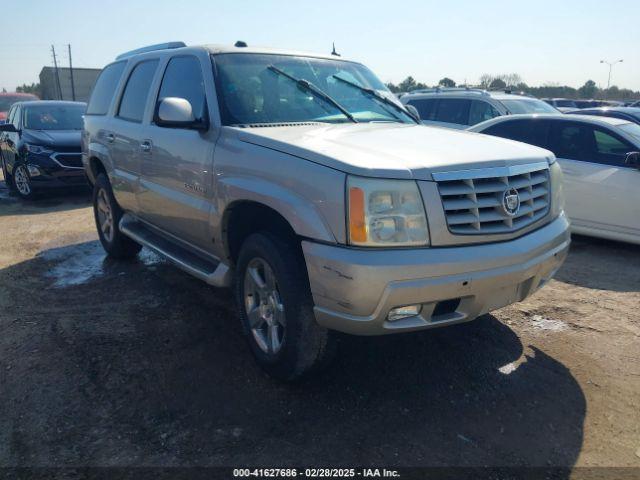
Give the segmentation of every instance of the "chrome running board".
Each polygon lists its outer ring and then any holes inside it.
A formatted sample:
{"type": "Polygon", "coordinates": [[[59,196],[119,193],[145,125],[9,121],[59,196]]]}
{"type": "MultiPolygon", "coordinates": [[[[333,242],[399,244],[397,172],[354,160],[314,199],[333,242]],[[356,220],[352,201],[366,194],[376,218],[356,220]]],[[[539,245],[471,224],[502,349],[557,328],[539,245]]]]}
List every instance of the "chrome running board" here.
{"type": "Polygon", "coordinates": [[[138,243],[154,251],[164,257],[184,271],[213,286],[220,287],[227,287],[231,285],[232,273],[228,265],[213,258],[207,258],[188,249],[167,238],[129,214],[125,214],[121,219],[119,226],[121,232],[138,243]]]}

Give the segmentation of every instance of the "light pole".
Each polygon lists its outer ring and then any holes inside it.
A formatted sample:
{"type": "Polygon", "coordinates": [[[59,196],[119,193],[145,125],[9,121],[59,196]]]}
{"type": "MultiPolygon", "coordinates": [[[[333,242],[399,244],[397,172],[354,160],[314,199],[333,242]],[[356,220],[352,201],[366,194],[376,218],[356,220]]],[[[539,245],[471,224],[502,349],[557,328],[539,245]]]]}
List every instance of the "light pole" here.
{"type": "Polygon", "coordinates": [[[612,62],[610,62],[603,60],[600,61],[601,64],[607,64],[609,67],[609,72],[608,79],[607,90],[609,90],[611,81],[611,78],[612,68],[615,64],[623,62],[622,58],[619,60],[612,62]]]}

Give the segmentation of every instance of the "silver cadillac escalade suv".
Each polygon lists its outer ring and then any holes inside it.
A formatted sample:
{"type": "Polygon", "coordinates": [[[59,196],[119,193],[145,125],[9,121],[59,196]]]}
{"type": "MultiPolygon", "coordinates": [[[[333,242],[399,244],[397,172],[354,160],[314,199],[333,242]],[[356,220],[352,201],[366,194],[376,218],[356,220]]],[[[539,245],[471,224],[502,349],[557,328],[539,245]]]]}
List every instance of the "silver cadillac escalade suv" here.
{"type": "Polygon", "coordinates": [[[561,172],[551,152],[509,140],[419,125],[413,111],[398,102],[375,75],[362,64],[333,56],[250,48],[242,41],[233,46],[186,47],[182,42],[174,42],[125,53],[104,69],[95,86],[86,112],[82,160],[94,189],[93,202],[100,241],[109,255],[120,259],[135,256],[143,245],[155,250],[191,274],[217,287],[233,286],[241,322],[251,350],[260,365],[270,374],[284,380],[298,379],[326,363],[335,347],[335,331],[364,335],[406,332],[463,322],[526,297],[547,282],[565,259],[570,240],[561,191],[561,172]]]}

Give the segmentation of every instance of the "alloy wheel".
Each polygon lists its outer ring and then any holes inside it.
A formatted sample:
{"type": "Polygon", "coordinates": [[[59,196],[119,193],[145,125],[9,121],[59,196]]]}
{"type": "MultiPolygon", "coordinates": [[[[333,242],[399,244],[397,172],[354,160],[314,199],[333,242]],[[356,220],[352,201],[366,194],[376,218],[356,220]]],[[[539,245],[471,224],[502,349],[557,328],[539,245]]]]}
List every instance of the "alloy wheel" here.
{"type": "Polygon", "coordinates": [[[265,353],[271,355],[277,354],[283,346],[285,330],[285,320],[284,309],[274,272],[267,262],[261,258],[254,258],[248,264],[244,277],[244,303],[251,333],[260,349],[265,353]]]}
{"type": "Polygon", "coordinates": [[[97,196],[96,206],[99,226],[105,239],[109,242],[113,242],[114,230],[114,225],[112,209],[105,190],[104,189],[100,189],[97,196]]]}
{"type": "Polygon", "coordinates": [[[15,169],[13,173],[14,177],[14,182],[18,192],[24,196],[27,196],[31,194],[31,189],[29,177],[27,171],[23,165],[18,165],[15,169]]]}

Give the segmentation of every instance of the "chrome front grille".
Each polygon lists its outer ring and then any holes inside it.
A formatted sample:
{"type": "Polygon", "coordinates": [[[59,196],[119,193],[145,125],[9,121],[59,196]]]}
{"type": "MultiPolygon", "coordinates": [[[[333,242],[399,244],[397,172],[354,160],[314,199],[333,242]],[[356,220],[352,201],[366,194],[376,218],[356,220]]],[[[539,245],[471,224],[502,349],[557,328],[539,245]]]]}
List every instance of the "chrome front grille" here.
{"type": "Polygon", "coordinates": [[[82,159],[82,153],[71,153],[57,152],[53,154],[49,157],[61,166],[65,168],[81,169],[83,168],[82,159]]]}
{"type": "Polygon", "coordinates": [[[451,233],[461,235],[510,233],[533,224],[547,215],[550,204],[549,166],[545,161],[540,163],[454,172],[433,173],[434,178],[438,183],[438,187],[448,227],[451,233]],[[516,201],[516,191],[518,200],[519,208],[512,208],[516,201]]]}

